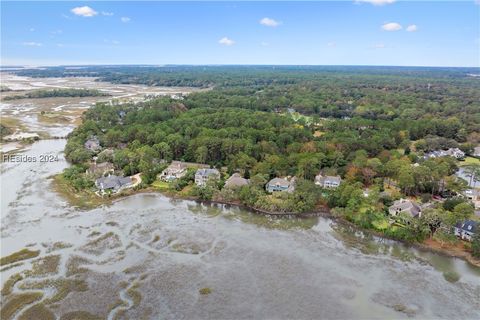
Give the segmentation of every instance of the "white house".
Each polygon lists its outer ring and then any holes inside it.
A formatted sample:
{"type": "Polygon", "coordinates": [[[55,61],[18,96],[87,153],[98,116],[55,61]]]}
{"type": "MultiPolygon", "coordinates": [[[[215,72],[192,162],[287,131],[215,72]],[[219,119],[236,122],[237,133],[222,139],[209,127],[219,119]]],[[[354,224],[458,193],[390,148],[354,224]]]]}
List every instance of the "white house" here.
{"type": "Polygon", "coordinates": [[[322,174],[318,174],[315,178],[314,183],[319,186],[323,188],[338,188],[341,183],[341,177],[339,176],[327,176],[329,175],[323,176],[322,174]]]}
{"type": "Polygon", "coordinates": [[[205,186],[209,180],[216,180],[220,179],[220,172],[216,169],[199,169],[196,171],[195,178],[195,184],[198,186],[205,186]]]}

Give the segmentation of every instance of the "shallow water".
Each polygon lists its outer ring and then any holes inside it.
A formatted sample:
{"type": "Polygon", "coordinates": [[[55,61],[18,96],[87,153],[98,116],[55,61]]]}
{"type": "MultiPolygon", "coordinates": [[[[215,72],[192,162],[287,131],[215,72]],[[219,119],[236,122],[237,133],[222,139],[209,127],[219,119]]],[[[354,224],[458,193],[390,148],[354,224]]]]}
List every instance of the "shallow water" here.
{"type": "MultiPolygon", "coordinates": [[[[28,246],[32,250],[41,250],[40,257],[56,254],[61,256],[58,272],[22,281],[65,278],[85,280],[89,291],[72,291],[60,303],[47,305],[58,316],[74,310],[84,310],[107,319],[122,315],[126,319],[151,319],[274,318],[383,319],[412,317],[422,319],[480,319],[480,271],[461,260],[409,248],[396,242],[368,236],[327,219],[279,220],[256,215],[236,207],[200,204],[192,201],[171,200],[159,194],[139,194],[116,201],[111,205],[85,211],[73,208],[51,190],[51,177],[67,166],[61,154],[65,140],[44,140],[34,144],[24,154],[37,157],[48,153],[59,155],[59,161],[46,163],[1,163],[1,255],[5,256],[28,246]],[[460,280],[449,283],[444,276],[446,272],[459,274],[460,280]],[[200,295],[200,288],[211,288],[211,294],[200,295]],[[81,272],[73,272],[73,266],[84,268],[81,272]]],[[[28,260],[23,265],[2,271],[2,285],[11,275],[32,268],[28,260]]],[[[51,287],[45,290],[47,299],[56,292],[51,287]]],[[[14,293],[23,291],[21,281],[13,289],[14,293]]]]}

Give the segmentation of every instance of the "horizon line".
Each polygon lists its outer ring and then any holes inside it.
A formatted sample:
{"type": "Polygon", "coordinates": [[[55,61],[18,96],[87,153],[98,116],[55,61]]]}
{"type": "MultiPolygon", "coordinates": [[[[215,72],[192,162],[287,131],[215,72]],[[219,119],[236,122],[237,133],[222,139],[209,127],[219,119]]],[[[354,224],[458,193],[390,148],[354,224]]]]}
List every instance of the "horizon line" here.
{"type": "Polygon", "coordinates": [[[351,64],[214,64],[210,63],[202,64],[191,64],[187,63],[183,64],[147,64],[125,63],[113,64],[91,63],[79,64],[18,64],[4,65],[0,64],[0,68],[20,68],[18,67],[27,68],[54,67],[84,67],[107,66],[111,67],[120,66],[134,66],[155,67],[190,66],[196,67],[205,66],[212,67],[227,66],[243,66],[247,67],[249,66],[284,67],[288,66],[309,67],[388,67],[407,68],[411,67],[418,68],[471,68],[480,69],[480,66],[452,66],[430,65],[389,65],[351,64]]]}

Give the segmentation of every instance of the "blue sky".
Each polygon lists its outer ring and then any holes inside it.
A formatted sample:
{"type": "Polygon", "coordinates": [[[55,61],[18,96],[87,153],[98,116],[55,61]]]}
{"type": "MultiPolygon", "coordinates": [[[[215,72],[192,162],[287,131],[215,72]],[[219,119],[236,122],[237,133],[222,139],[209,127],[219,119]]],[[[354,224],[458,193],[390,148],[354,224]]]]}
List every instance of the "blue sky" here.
{"type": "Polygon", "coordinates": [[[427,2],[384,0],[353,0],[349,1],[282,2],[116,2],[109,1],[93,2],[64,1],[60,2],[1,2],[1,65],[21,64],[40,65],[75,64],[289,64],[346,65],[480,66],[480,0],[427,2]]]}

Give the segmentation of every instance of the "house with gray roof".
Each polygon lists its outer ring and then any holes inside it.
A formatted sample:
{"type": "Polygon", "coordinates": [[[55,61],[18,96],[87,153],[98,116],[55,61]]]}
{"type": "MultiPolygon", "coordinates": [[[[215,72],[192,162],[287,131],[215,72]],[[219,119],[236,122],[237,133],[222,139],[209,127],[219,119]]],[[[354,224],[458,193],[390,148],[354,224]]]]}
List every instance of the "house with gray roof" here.
{"type": "Polygon", "coordinates": [[[314,183],[319,186],[323,188],[336,188],[340,186],[341,181],[341,177],[339,176],[331,176],[319,174],[315,177],[314,183]]]}
{"type": "Polygon", "coordinates": [[[101,194],[104,194],[109,191],[115,193],[116,193],[122,190],[131,186],[132,184],[132,179],[129,177],[122,177],[114,175],[108,175],[110,176],[100,178],[95,181],[95,184],[101,194]]]}
{"type": "Polygon", "coordinates": [[[93,136],[84,143],[84,146],[87,150],[95,152],[100,150],[101,148],[100,142],[98,138],[95,136],[93,136]]]}
{"type": "Polygon", "coordinates": [[[208,169],[202,168],[204,169],[198,169],[195,174],[195,184],[198,186],[202,187],[206,185],[208,181],[213,180],[219,180],[220,178],[220,172],[216,169],[208,169]]]}
{"type": "Polygon", "coordinates": [[[239,188],[241,187],[249,184],[249,180],[244,178],[238,173],[235,173],[227,179],[224,186],[225,188],[236,189],[234,188],[239,188]]]}
{"type": "Polygon", "coordinates": [[[472,241],[472,240],[475,235],[479,230],[479,223],[475,221],[471,220],[465,220],[465,221],[457,223],[457,224],[454,228],[454,233],[455,235],[463,240],[472,241]]]}
{"type": "Polygon", "coordinates": [[[284,192],[282,191],[292,192],[295,190],[296,178],[296,177],[289,179],[285,177],[286,178],[274,178],[267,183],[265,189],[266,187],[266,191],[271,193],[274,192],[284,192]]]}
{"type": "Polygon", "coordinates": [[[415,218],[417,217],[421,217],[421,213],[422,211],[420,206],[415,202],[411,200],[405,199],[402,199],[394,201],[393,205],[389,207],[389,213],[390,215],[395,217],[402,213],[405,213],[415,218]]]}

